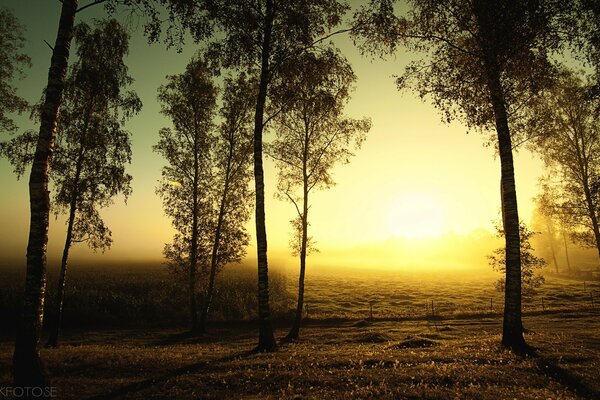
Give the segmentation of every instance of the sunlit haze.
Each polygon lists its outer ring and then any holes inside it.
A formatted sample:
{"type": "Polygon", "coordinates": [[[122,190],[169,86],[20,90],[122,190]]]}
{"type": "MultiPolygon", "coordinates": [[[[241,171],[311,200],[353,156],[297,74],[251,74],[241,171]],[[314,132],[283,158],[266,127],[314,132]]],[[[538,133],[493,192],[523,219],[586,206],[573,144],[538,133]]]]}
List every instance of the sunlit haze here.
{"type": "MultiPolygon", "coordinates": [[[[439,112],[411,92],[397,92],[393,75],[401,73],[409,58],[403,51],[385,61],[362,58],[348,37],[340,36],[334,41],[350,61],[359,80],[346,113],[353,118],[371,117],[372,127],[363,146],[349,164],[338,167],[333,175],[337,185],[328,190],[315,192],[312,198],[310,231],[320,252],[309,257],[309,266],[340,266],[345,263],[360,266],[401,269],[478,267],[487,268],[485,256],[494,244],[492,222],[499,218],[499,160],[495,157],[493,148],[484,146],[485,137],[477,132],[468,133],[461,123],[442,124],[439,112]]],[[[114,245],[105,253],[95,254],[82,245],[75,245],[72,250],[72,264],[93,257],[94,262],[161,262],[163,245],[171,240],[174,231],[163,212],[161,202],[155,192],[164,160],[150,149],[157,142],[159,128],[170,126],[170,121],[160,114],[156,94],[166,75],[181,73],[196,49],[190,39],[180,54],[171,48],[167,53],[163,44],[148,45],[139,28],[133,34],[127,63],[144,106],[142,112],[125,126],[133,135],[133,161],[128,171],[133,175],[133,193],[126,205],[120,197],[102,215],[113,234],[114,245]]],[[[17,83],[20,94],[31,102],[38,101],[47,78],[50,51],[44,41],[53,42],[60,9],[51,1],[4,0],[3,4],[15,10],[17,17],[26,26],[27,52],[32,58],[33,65],[24,81],[17,83]],[[34,2],[36,13],[30,12],[34,2]]],[[[0,254],[4,264],[24,264],[29,223],[27,175],[18,181],[6,159],[0,161],[0,184],[3,193],[0,210],[0,254]]],[[[292,205],[274,198],[276,186],[276,170],[271,160],[266,160],[266,209],[270,265],[275,268],[297,266],[288,246],[294,210],[292,205]]],[[[532,197],[537,193],[537,180],[542,171],[540,161],[526,150],[520,150],[515,159],[519,211],[522,219],[528,222],[532,211],[532,197]]],[[[55,265],[63,246],[65,229],[64,218],[51,218],[48,258],[55,265]]],[[[17,119],[21,130],[38,128],[25,115],[17,119]]],[[[102,10],[85,10],[85,19],[101,15],[102,10]]],[[[248,250],[248,261],[254,260],[256,251],[253,243],[248,250]]],[[[247,225],[254,244],[254,220],[247,225]]]]}

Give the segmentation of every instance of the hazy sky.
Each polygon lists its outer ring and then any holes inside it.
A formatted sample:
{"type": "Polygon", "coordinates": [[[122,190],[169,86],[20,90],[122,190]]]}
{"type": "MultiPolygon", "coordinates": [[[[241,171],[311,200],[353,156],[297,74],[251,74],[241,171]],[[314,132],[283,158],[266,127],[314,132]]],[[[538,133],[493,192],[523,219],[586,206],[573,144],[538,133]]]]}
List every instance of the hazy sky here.
{"type": "MultiPolygon", "coordinates": [[[[385,254],[377,253],[379,264],[389,262],[389,266],[404,266],[409,246],[395,246],[407,238],[425,238],[450,233],[467,236],[475,230],[492,229],[492,220],[498,219],[500,168],[492,148],[484,146],[485,137],[477,133],[468,133],[461,123],[443,124],[437,110],[410,92],[399,93],[395,87],[393,75],[401,73],[410,56],[403,52],[386,61],[362,58],[347,36],[334,40],[353,65],[358,81],[346,113],[351,117],[371,117],[373,126],[364,145],[349,165],[338,167],[334,174],[337,184],[333,189],[313,194],[310,221],[313,236],[321,253],[311,256],[314,263],[336,264],[351,259],[356,263],[372,264],[373,253],[364,249],[387,247],[385,254]]],[[[133,161],[128,171],[133,175],[133,193],[126,206],[119,197],[113,206],[101,212],[113,235],[114,245],[107,253],[95,255],[81,244],[73,246],[72,257],[76,262],[91,254],[100,261],[134,260],[139,261],[161,261],[163,244],[169,242],[173,233],[169,220],[163,215],[161,201],[154,192],[164,161],[150,149],[157,142],[159,128],[171,125],[168,119],[160,115],[156,95],[157,87],[165,82],[165,75],[181,73],[197,47],[190,42],[181,54],[161,44],[149,46],[138,29],[133,32],[127,64],[135,81],[134,88],[142,99],[145,108],[125,126],[133,135],[133,161]]],[[[60,2],[47,0],[0,0],[0,5],[13,9],[26,30],[27,46],[24,51],[31,56],[33,64],[25,80],[17,83],[21,95],[33,103],[38,100],[46,82],[51,53],[44,40],[54,43],[60,9],[60,2]]],[[[3,158],[0,162],[0,183],[3,195],[0,199],[0,259],[12,259],[24,263],[29,219],[27,184],[28,174],[19,181],[3,158]]],[[[289,257],[288,242],[294,206],[273,198],[276,182],[276,172],[271,162],[266,161],[267,229],[271,264],[295,262],[289,257]]],[[[538,159],[523,149],[514,159],[521,219],[529,220],[541,165],[538,159]]],[[[65,232],[64,219],[51,218],[48,258],[57,259],[61,253],[65,232]]],[[[79,20],[102,16],[103,8],[95,7],[79,14],[79,20]]],[[[17,120],[21,129],[38,128],[23,116],[17,120]]],[[[468,241],[463,240],[455,254],[469,252],[468,241]]],[[[255,257],[255,248],[251,246],[248,255],[255,257]]],[[[254,234],[252,220],[248,230],[254,234]]]]}

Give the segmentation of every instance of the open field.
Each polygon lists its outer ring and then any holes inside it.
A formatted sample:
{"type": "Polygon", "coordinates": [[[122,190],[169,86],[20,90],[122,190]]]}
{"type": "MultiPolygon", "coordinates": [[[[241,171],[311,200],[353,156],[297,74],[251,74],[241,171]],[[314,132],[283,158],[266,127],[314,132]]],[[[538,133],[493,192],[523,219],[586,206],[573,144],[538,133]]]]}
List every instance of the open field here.
{"type": "MultiPolygon", "coordinates": [[[[499,349],[500,318],[396,321],[348,321],[310,322],[303,332],[303,339],[300,343],[283,345],[275,354],[255,354],[250,351],[257,341],[254,326],[237,324],[216,328],[205,338],[191,338],[177,330],[159,329],[67,332],[62,348],[41,350],[59,398],[72,399],[145,399],[149,398],[204,399],[273,399],[277,398],[304,399],[402,398],[425,399],[558,399],[597,398],[600,393],[600,314],[596,312],[538,315],[526,318],[527,340],[538,349],[539,356],[521,358],[499,349]]],[[[9,363],[12,347],[10,342],[1,342],[0,347],[0,386],[10,385],[9,363]]],[[[286,332],[279,327],[275,334],[280,337],[286,332]]]]}
{"type": "MultiPolygon", "coordinates": [[[[381,273],[308,274],[307,283],[308,316],[299,343],[281,345],[276,354],[252,354],[257,338],[253,307],[240,308],[243,301],[253,301],[255,286],[253,271],[231,271],[223,276],[222,297],[230,309],[217,309],[210,333],[200,339],[185,334],[185,298],[163,270],[74,270],[70,283],[71,297],[65,305],[66,327],[61,348],[41,350],[59,399],[167,398],[188,399],[248,398],[331,399],[375,398],[484,399],[600,399],[600,305],[591,302],[600,288],[597,282],[584,282],[550,276],[538,295],[525,301],[524,325],[528,330],[527,341],[536,348],[536,356],[518,357],[499,348],[501,325],[501,295],[493,289],[494,275],[416,275],[381,273]],[[435,308],[431,316],[431,300],[435,308]]],[[[276,336],[281,339],[286,334],[296,277],[276,278],[276,336]]],[[[14,333],[5,325],[0,336],[0,387],[10,386],[10,363],[14,333]]],[[[5,312],[19,296],[21,288],[2,279],[0,305],[5,312]]],[[[15,271],[4,274],[18,283],[19,274],[15,271]]]]}

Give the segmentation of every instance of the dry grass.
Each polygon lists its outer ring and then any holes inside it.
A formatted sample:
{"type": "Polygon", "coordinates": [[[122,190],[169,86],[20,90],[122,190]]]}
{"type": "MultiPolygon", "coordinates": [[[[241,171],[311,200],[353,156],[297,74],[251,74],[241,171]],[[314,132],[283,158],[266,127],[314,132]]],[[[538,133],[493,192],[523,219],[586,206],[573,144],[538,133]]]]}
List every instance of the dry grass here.
{"type": "MultiPolygon", "coordinates": [[[[70,399],[98,398],[257,399],[343,399],[366,398],[463,399],[555,399],[597,398],[600,393],[600,315],[596,312],[578,312],[559,316],[554,314],[530,316],[525,319],[528,342],[537,348],[538,357],[519,357],[499,348],[500,318],[401,321],[376,321],[356,326],[356,321],[332,323],[310,323],[302,332],[302,340],[298,343],[282,345],[276,353],[258,354],[250,352],[256,341],[255,326],[247,324],[224,325],[202,338],[190,337],[175,330],[143,330],[80,332],[66,332],[63,348],[41,351],[61,398],[70,399]]],[[[10,342],[0,343],[0,386],[9,384],[10,342]]],[[[277,336],[282,337],[286,331],[278,328],[277,336]]]]}

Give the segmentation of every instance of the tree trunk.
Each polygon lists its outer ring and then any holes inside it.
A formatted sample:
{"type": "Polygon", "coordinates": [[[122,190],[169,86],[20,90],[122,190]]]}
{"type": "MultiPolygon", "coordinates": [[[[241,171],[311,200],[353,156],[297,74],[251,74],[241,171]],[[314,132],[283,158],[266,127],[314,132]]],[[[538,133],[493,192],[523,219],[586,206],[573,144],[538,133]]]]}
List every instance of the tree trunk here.
{"type": "Polygon", "coordinates": [[[300,266],[297,307],[292,328],[286,337],[286,341],[297,341],[299,338],[299,334],[302,318],[304,303],[304,287],[306,263],[308,232],[308,199],[309,193],[307,169],[308,165],[309,143],[309,127],[305,126],[302,170],[303,176],[303,194],[302,215],[300,216],[302,220],[302,232],[300,254],[300,266]]]}
{"type": "Polygon", "coordinates": [[[564,246],[565,250],[565,254],[568,272],[571,272],[571,267],[568,249],[568,244],[566,234],[564,229],[563,228],[562,233],[564,246]]]}
{"type": "Polygon", "coordinates": [[[199,162],[198,129],[196,125],[196,129],[194,133],[194,161],[193,194],[192,227],[190,249],[189,294],[190,328],[191,332],[198,332],[199,330],[197,306],[197,266],[198,244],[198,221],[199,181],[199,162]]]}
{"type": "Polygon", "coordinates": [[[27,250],[27,265],[25,287],[21,317],[18,323],[12,369],[15,386],[26,387],[46,387],[49,383],[39,353],[38,345],[43,321],[45,288],[46,288],[46,251],[48,235],[50,204],[48,185],[48,177],[56,136],[57,121],[67,68],[76,10],[78,4],[77,0],[63,0],[61,15],[49,71],[44,103],[42,108],[40,128],[29,183],[30,205],[30,229],[27,250]]]}
{"type": "MultiPolygon", "coordinates": [[[[72,243],[73,229],[77,208],[77,201],[79,183],[83,162],[84,147],[82,143],[79,153],[70,202],[69,218],[68,222],[66,238],[62,256],[60,272],[56,298],[56,313],[54,323],[51,327],[51,332],[45,347],[58,347],[58,341],[62,319],[63,306],[64,298],[67,267],[69,252],[72,243]]],[[[87,131],[87,119],[84,130],[87,131]]]]}
{"type": "Polygon", "coordinates": [[[308,200],[308,192],[305,184],[303,200],[302,233],[300,255],[300,268],[298,292],[298,299],[296,312],[292,328],[286,337],[286,341],[295,341],[299,340],[299,333],[302,320],[304,301],[305,272],[306,264],[308,230],[308,206],[307,208],[308,200]]]}
{"type": "Polygon", "coordinates": [[[50,328],[51,330],[49,338],[45,347],[58,347],[58,342],[62,320],[65,286],[69,251],[72,244],[73,229],[77,208],[77,199],[79,192],[79,186],[81,174],[83,166],[85,150],[85,141],[91,116],[93,105],[93,99],[86,112],[84,124],[81,134],[80,145],[74,179],[72,187],[68,222],[66,238],[61,262],[61,266],[57,290],[56,301],[57,306],[53,324],[50,328]]]}
{"type": "Polygon", "coordinates": [[[488,85],[494,112],[501,166],[501,191],[503,222],[505,235],[506,251],[505,305],[504,311],[502,345],[517,351],[523,351],[527,349],[523,334],[521,311],[521,272],[519,222],[511,140],[503,91],[499,70],[491,62],[487,62],[488,85]]]}
{"type": "Polygon", "coordinates": [[[214,292],[215,280],[218,264],[218,258],[222,227],[226,211],[227,199],[231,177],[231,167],[233,155],[233,150],[234,144],[232,140],[230,144],[223,190],[220,203],[217,224],[215,232],[211,257],[211,264],[208,287],[204,299],[203,307],[201,313],[199,327],[199,332],[204,333],[206,328],[206,321],[212,300],[212,297],[214,292]]]}
{"type": "Polygon", "coordinates": [[[269,301],[267,243],[265,220],[264,187],[264,177],[262,151],[263,145],[262,141],[264,118],[264,109],[266,101],[269,76],[269,66],[271,34],[273,23],[273,7],[272,0],[266,0],[266,11],[264,21],[265,26],[262,46],[260,79],[255,116],[255,123],[253,139],[254,143],[254,161],[255,195],[256,202],[255,213],[258,268],[258,293],[259,337],[257,351],[274,351],[277,347],[274,337],[271,321],[269,301]]]}
{"type": "Polygon", "coordinates": [[[549,243],[553,260],[553,262],[555,266],[555,270],[557,274],[559,273],[559,269],[555,250],[554,245],[554,232],[552,228],[550,223],[546,220],[546,224],[549,237],[549,243]]]}
{"type": "MultiPolygon", "coordinates": [[[[599,258],[600,258],[600,229],[596,212],[596,208],[593,201],[590,188],[585,175],[583,184],[584,188],[584,193],[589,217],[592,224],[592,228],[594,235],[595,243],[599,258]]],[[[600,269],[600,264],[598,264],[596,269],[600,269]]]]}

